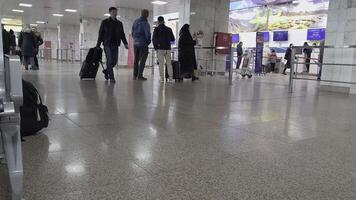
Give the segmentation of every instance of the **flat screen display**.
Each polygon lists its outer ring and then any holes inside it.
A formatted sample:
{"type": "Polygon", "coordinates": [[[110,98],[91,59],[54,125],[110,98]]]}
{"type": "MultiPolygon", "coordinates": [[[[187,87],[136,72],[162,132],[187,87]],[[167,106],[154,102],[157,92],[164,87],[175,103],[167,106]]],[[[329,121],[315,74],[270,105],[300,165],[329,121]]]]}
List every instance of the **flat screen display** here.
{"type": "Polygon", "coordinates": [[[269,32],[263,32],[264,42],[269,42],[270,38],[270,36],[269,32]]]}
{"type": "Polygon", "coordinates": [[[288,31],[276,31],[274,32],[273,33],[273,41],[288,41],[288,31]]]}
{"type": "Polygon", "coordinates": [[[293,0],[251,0],[254,4],[261,5],[267,5],[280,4],[284,3],[293,2],[293,0]]]}
{"type": "Polygon", "coordinates": [[[232,43],[238,43],[240,40],[239,34],[232,34],[232,43]]]}
{"type": "Polygon", "coordinates": [[[316,41],[325,40],[325,29],[323,28],[319,29],[308,29],[307,34],[307,40],[308,40],[316,41]]]}

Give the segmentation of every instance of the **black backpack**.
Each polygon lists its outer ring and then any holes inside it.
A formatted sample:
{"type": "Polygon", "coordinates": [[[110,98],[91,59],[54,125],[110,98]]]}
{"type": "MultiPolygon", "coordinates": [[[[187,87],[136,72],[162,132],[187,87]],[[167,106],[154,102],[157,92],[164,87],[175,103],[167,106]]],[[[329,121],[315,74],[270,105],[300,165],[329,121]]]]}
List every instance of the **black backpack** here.
{"type": "Polygon", "coordinates": [[[37,90],[33,85],[33,84],[27,81],[22,80],[23,92],[23,106],[20,107],[21,124],[20,127],[22,137],[34,135],[38,132],[44,128],[48,127],[49,122],[48,109],[45,105],[42,104],[42,100],[37,90]]]}

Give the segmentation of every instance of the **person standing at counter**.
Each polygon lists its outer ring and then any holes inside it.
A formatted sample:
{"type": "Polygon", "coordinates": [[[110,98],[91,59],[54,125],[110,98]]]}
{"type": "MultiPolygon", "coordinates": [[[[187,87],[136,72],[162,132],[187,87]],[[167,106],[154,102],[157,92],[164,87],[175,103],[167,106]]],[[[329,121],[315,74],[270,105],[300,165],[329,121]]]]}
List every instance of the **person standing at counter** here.
{"type": "Polygon", "coordinates": [[[242,61],[243,55],[243,42],[239,42],[236,48],[237,50],[237,57],[238,55],[237,60],[236,69],[239,69],[242,61]]]}
{"type": "Polygon", "coordinates": [[[308,72],[309,74],[310,68],[310,63],[311,59],[312,49],[306,41],[304,44],[304,47],[303,51],[305,59],[306,67],[306,72],[308,72]]]}

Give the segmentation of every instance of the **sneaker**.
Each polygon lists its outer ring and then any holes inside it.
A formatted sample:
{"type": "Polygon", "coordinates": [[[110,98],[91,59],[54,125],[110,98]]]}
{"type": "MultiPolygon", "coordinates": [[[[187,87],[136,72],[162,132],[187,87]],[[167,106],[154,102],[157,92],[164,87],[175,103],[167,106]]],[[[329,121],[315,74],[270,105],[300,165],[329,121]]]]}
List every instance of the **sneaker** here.
{"type": "Polygon", "coordinates": [[[114,79],[110,79],[110,82],[115,83],[117,81],[114,79]]]}
{"type": "Polygon", "coordinates": [[[144,77],[138,77],[138,80],[145,81],[148,79],[144,77]]]}

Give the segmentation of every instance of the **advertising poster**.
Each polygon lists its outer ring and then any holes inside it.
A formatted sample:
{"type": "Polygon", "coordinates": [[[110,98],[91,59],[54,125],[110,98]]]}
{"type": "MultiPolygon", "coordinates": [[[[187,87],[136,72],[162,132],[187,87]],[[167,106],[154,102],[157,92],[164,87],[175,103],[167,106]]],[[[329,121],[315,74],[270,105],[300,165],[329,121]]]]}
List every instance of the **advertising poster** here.
{"type": "Polygon", "coordinates": [[[257,32],[256,35],[256,51],[255,68],[255,73],[257,74],[261,74],[263,72],[262,69],[263,56],[264,38],[264,33],[262,32],[257,32]]]}
{"type": "Polygon", "coordinates": [[[229,31],[233,33],[265,31],[268,13],[269,8],[270,12],[268,28],[269,31],[279,30],[298,29],[321,28],[325,28],[327,21],[327,15],[329,4],[329,0],[245,0],[241,1],[234,1],[230,4],[229,25],[229,31]],[[264,6],[268,4],[268,8],[264,6]]]}

